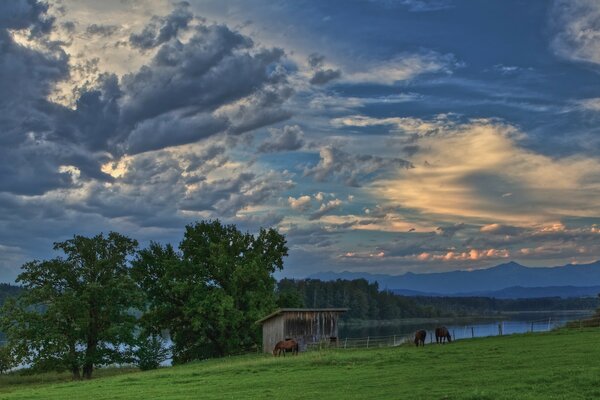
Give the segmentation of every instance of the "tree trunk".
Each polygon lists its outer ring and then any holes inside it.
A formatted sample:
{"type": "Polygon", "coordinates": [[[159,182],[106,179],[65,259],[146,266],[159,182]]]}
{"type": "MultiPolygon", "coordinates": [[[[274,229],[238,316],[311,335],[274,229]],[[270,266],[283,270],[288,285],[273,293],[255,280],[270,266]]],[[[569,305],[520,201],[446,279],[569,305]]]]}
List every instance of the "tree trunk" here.
{"type": "Polygon", "coordinates": [[[85,379],[91,379],[94,367],[94,360],[96,360],[96,354],[98,342],[98,313],[96,308],[95,299],[92,298],[89,310],[89,320],[87,330],[87,342],[84,365],[83,366],[83,375],[85,379]]]}
{"type": "Polygon", "coordinates": [[[72,379],[75,380],[79,380],[81,379],[80,370],[79,364],[77,360],[77,356],[76,345],[74,341],[70,341],[69,344],[69,355],[71,367],[71,371],[73,376],[72,379]]]}
{"type": "Polygon", "coordinates": [[[85,358],[85,361],[83,367],[83,377],[86,379],[91,379],[94,367],[94,361],[96,354],[97,344],[95,340],[88,340],[85,358]]]}
{"type": "Polygon", "coordinates": [[[85,363],[83,367],[83,375],[84,379],[91,379],[93,370],[93,363],[85,363]]]}

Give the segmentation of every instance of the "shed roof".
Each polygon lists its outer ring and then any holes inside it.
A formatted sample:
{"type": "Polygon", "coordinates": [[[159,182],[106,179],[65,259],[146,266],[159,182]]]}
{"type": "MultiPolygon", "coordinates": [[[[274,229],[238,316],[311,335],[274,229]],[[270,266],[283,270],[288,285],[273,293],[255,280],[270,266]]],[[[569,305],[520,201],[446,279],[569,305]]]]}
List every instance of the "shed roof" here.
{"type": "Polygon", "coordinates": [[[280,314],[287,312],[336,312],[341,313],[345,312],[349,310],[349,308],[281,308],[257,321],[257,323],[262,323],[280,314]]]}

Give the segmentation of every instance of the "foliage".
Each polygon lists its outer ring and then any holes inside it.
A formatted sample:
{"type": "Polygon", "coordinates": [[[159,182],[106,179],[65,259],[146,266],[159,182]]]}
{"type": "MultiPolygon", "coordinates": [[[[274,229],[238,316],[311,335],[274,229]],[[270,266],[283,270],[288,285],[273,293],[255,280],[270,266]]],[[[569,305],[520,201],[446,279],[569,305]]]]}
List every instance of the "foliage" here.
{"type": "Polygon", "coordinates": [[[562,299],[558,297],[518,299],[500,299],[485,297],[450,297],[400,296],[388,291],[380,291],[377,282],[370,283],[364,279],[350,280],[322,281],[313,279],[299,280],[283,279],[277,284],[278,304],[282,307],[350,307],[344,318],[355,319],[380,320],[421,317],[478,316],[517,311],[572,310],[594,309],[599,305],[600,299],[595,297],[562,299]]]}
{"type": "Polygon", "coordinates": [[[350,319],[391,319],[421,317],[437,317],[443,315],[437,308],[420,304],[411,298],[396,295],[387,291],[380,291],[377,282],[370,283],[364,279],[350,280],[322,281],[313,279],[301,280],[283,279],[276,285],[281,307],[348,307],[349,311],[343,317],[350,319]]]}
{"type": "Polygon", "coordinates": [[[7,372],[13,368],[17,365],[13,354],[9,346],[3,345],[0,344],[0,374],[7,372]]]}
{"type": "Polygon", "coordinates": [[[260,341],[260,331],[256,321],[273,310],[276,305],[274,293],[275,281],[272,275],[275,271],[283,268],[283,257],[287,255],[286,239],[273,229],[261,229],[256,236],[241,232],[233,225],[223,225],[218,220],[200,222],[186,226],[184,237],[177,252],[172,246],[151,243],[149,247],[139,252],[133,263],[133,273],[140,287],[147,295],[147,308],[143,320],[146,328],[155,332],[168,328],[173,344],[173,362],[178,363],[198,359],[235,353],[256,347],[260,341]]]}
{"type": "Polygon", "coordinates": [[[3,307],[0,327],[7,337],[19,361],[29,363],[36,370],[70,370],[74,378],[79,378],[82,371],[85,378],[91,378],[94,366],[124,361],[123,344],[131,343],[136,320],[130,309],[141,306],[142,298],[129,275],[128,259],[135,251],[138,242],[112,231],[106,237],[102,234],[92,237],[75,236],[70,240],[54,243],[54,250],[61,250],[66,256],[43,261],[34,261],[24,264],[17,280],[25,289],[19,297],[9,299],[3,307]]]}
{"type": "Polygon", "coordinates": [[[164,399],[220,399],[224,398],[247,399],[312,399],[317,398],[372,399],[497,399],[502,400],[525,399],[596,399],[600,394],[598,384],[600,349],[597,329],[565,330],[556,332],[508,336],[456,341],[449,345],[428,345],[418,349],[413,346],[369,349],[316,351],[293,357],[252,356],[230,357],[152,371],[92,380],[81,385],[66,384],[39,386],[35,388],[13,387],[11,392],[2,394],[5,399],[72,399],[93,398],[146,399],[150,397],[164,399]]]}
{"type": "Polygon", "coordinates": [[[137,338],[134,350],[133,351],[133,360],[134,364],[144,371],[158,368],[161,364],[163,362],[169,358],[170,351],[166,346],[165,340],[159,334],[150,334],[146,335],[144,334],[137,338]]]}
{"type": "Polygon", "coordinates": [[[21,287],[4,283],[0,283],[0,306],[2,305],[7,298],[16,296],[17,295],[22,291],[21,287]]]}

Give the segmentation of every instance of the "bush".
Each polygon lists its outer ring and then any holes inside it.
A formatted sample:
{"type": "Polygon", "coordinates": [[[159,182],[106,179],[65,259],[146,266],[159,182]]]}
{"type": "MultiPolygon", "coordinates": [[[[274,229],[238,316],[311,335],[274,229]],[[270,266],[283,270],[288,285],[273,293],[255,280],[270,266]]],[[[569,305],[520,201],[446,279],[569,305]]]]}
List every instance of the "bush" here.
{"type": "Polygon", "coordinates": [[[133,358],[135,365],[139,367],[142,370],[146,370],[157,369],[161,363],[168,359],[170,355],[170,350],[166,345],[165,340],[159,335],[152,334],[148,335],[145,335],[138,338],[137,345],[133,351],[133,358]]]}

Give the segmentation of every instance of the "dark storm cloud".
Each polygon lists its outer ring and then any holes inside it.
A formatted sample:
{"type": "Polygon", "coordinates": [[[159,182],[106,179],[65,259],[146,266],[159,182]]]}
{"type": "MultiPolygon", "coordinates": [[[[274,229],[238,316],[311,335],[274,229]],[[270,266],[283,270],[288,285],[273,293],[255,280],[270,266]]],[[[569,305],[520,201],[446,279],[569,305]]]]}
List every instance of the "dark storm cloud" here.
{"type": "Polygon", "coordinates": [[[145,50],[156,47],[176,37],[180,30],[185,30],[193,18],[193,14],[189,10],[189,3],[185,2],[177,3],[171,14],[163,18],[158,17],[154,17],[152,23],[146,26],[142,32],[138,34],[131,34],[129,39],[132,46],[138,48],[145,50]]]}
{"type": "Polygon", "coordinates": [[[119,27],[116,25],[93,24],[92,24],[86,28],[86,32],[88,35],[92,35],[104,37],[108,37],[111,36],[119,30],[119,27]]]}
{"type": "Polygon", "coordinates": [[[287,125],[282,129],[276,129],[274,128],[270,129],[270,137],[263,143],[259,147],[259,152],[268,152],[291,151],[300,149],[304,144],[304,134],[298,125],[291,126],[287,125]]]}
{"type": "Polygon", "coordinates": [[[317,53],[313,53],[308,56],[307,61],[309,65],[313,71],[313,75],[309,81],[312,85],[324,85],[329,82],[342,76],[341,70],[335,69],[324,68],[325,56],[317,53]]]}
{"type": "Polygon", "coordinates": [[[335,70],[331,69],[323,69],[315,72],[309,82],[314,85],[323,85],[337,78],[341,77],[341,72],[339,69],[335,70]]]}
{"type": "Polygon", "coordinates": [[[187,117],[178,112],[171,112],[149,120],[142,121],[133,129],[129,135],[126,146],[128,154],[135,154],[147,151],[161,149],[167,147],[194,142],[202,138],[208,137],[218,132],[224,131],[228,125],[227,119],[215,117],[210,114],[198,114],[187,117]]]}
{"type": "Polygon", "coordinates": [[[0,2],[0,142],[0,191],[31,195],[39,194],[56,187],[66,187],[72,184],[72,178],[69,173],[58,171],[65,155],[73,155],[74,150],[68,146],[62,146],[53,141],[53,133],[55,129],[55,112],[61,110],[45,100],[50,93],[55,82],[64,79],[68,76],[68,57],[65,52],[54,47],[44,52],[23,47],[14,41],[7,29],[27,29],[39,33],[47,29],[52,20],[46,17],[47,6],[30,1],[15,1],[13,2],[0,2]]]}
{"type": "Polygon", "coordinates": [[[124,76],[122,84],[123,96],[121,112],[121,131],[128,137],[121,146],[121,150],[129,154],[175,145],[191,143],[219,132],[238,134],[290,118],[290,112],[279,107],[292,94],[286,83],[286,71],[276,66],[285,54],[279,49],[256,49],[250,39],[222,25],[198,26],[196,32],[187,43],[177,41],[164,44],[148,66],[144,66],[138,72],[124,76]],[[209,114],[228,104],[230,108],[216,116],[209,114]],[[234,104],[240,99],[245,99],[242,106],[234,104]],[[154,126],[165,127],[157,130],[147,129],[154,126]]]}
{"type": "Polygon", "coordinates": [[[268,199],[276,196],[283,191],[292,188],[294,184],[279,173],[271,172],[259,176],[249,172],[243,172],[234,177],[221,179],[209,182],[201,182],[193,192],[189,193],[181,204],[181,209],[193,211],[210,211],[224,217],[231,217],[246,207],[259,205],[268,199]]]}
{"type": "Polygon", "coordinates": [[[405,160],[398,158],[387,158],[370,155],[358,154],[351,154],[332,146],[327,146],[320,149],[320,160],[318,164],[311,168],[305,169],[305,176],[313,176],[318,181],[324,181],[332,177],[340,178],[347,186],[360,186],[360,182],[368,175],[375,174],[381,174],[387,170],[412,168],[412,164],[405,160]]]}
{"type": "MultiPolygon", "coordinates": [[[[252,40],[222,25],[198,25],[187,43],[166,40],[147,65],[119,80],[116,75],[108,73],[100,75],[95,86],[80,91],[73,109],[46,101],[56,83],[69,78],[68,55],[55,45],[44,50],[36,50],[17,44],[5,29],[35,29],[39,32],[52,20],[45,16],[46,7],[37,3],[21,1],[10,3],[1,2],[0,25],[1,56],[0,69],[0,130],[1,155],[4,161],[0,169],[0,191],[27,194],[43,194],[52,189],[74,187],[90,179],[112,181],[111,177],[100,171],[100,166],[114,156],[139,153],[194,142],[219,133],[235,135],[289,118],[291,114],[280,106],[292,93],[286,79],[287,71],[278,65],[284,55],[281,49],[255,48],[252,40]],[[216,112],[226,105],[228,111],[216,112]]],[[[157,37],[162,41],[182,26],[188,18],[187,6],[183,4],[167,17],[157,37]]],[[[89,33],[103,35],[113,31],[111,26],[89,25],[89,33]]],[[[92,61],[89,68],[98,68],[92,61]]]]}
{"type": "Polygon", "coordinates": [[[313,53],[308,56],[307,60],[309,64],[310,67],[314,68],[318,68],[322,66],[324,62],[325,58],[325,56],[317,53],[313,53]]]}
{"type": "Polygon", "coordinates": [[[13,29],[17,30],[30,28],[33,34],[45,33],[50,29],[54,20],[46,14],[49,6],[45,3],[39,2],[36,0],[12,0],[0,2],[0,29],[13,29]]]}

